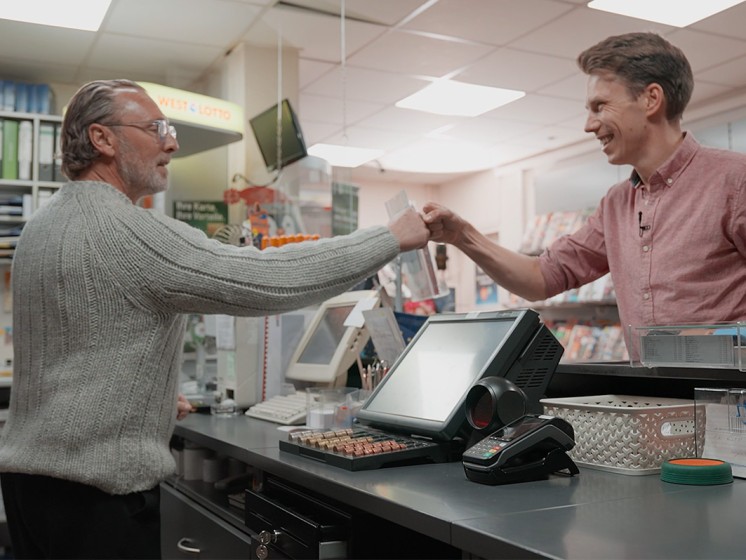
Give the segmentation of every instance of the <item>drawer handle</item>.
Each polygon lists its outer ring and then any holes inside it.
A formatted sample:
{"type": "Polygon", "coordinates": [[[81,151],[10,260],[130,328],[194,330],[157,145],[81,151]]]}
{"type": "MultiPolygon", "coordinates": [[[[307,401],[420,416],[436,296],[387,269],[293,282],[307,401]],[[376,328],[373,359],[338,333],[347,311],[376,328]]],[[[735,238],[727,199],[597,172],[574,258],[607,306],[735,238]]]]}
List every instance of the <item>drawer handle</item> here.
{"type": "Polygon", "coordinates": [[[180,539],[177,543],[177,547],[180,551],[188,553],[196,554],[200,554],[201,552],[200,548],[196,547],[195,544],[196,544],[192,539],[184,537],[180,539]]]}

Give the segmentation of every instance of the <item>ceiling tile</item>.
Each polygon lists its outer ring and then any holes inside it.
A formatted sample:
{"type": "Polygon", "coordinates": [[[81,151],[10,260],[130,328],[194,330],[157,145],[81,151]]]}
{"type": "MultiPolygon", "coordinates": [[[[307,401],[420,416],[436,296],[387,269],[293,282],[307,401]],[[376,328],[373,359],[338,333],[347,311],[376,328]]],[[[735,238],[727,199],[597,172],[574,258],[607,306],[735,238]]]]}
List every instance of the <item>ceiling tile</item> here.
{"type": "Polygon", "coordinates": [[[348,59],[348,63],[352,66],[406,74],[436,77],[442,77],[473,62],[491,52],[493,48],[488,46],[438,39],[418,34],[393,30],[359,51],[348,59]]]}
{"type": "Polygon", "coordinates": [[[681,29],[667,35],[667,39],[682,50],[688,59],[694,72],[708,69],[723,61],[746,55],[746,40],[739,40],[686,29],[681,29]]]}
{"type": "Polygon", "coordinates": [[[589,134],[580,129],[572,128],[561,126],[548,126],[513,138],[513,142],[518,145],[533,146],[541,151],[553,150],[577,142],[588,140],[589,134]]]}
{"type": "Polygon", "coordinates": [[[0,56],[0,79],[7,79],[31,82],[51,82],[70,83],[75,80],[78,70],[78,66],[57,64],[50,68],[48,64],[33,61],[21,60],[0,56]]]}
{"type": "MultiPolygon", "coordinates": [[[[368,0],[345,0],[345,16],[350,19],[357,19],[392,26],[396,24],[423,5],[427,4],[429,0],[376,0],[372,2],[368,0]]],[[[302,6],[311,10],[323,11],[332,14],[339,15],[341,11],[341,0],[287,0],[287,2],[295,5],[302,6]]]]}
{"type": "Polygon", "coordinates": [[[573,100],[534,94],[532,94],[484,114],[484,117],[512,120],[518,120],[537,124],[550,125],[562,122],[570,118],[585,114],[584,104],[573,100]]]}
{"type": "MultiPolygon", "coordinates": [[[[737,88],[710,83],[703,80],[695,80],[694,90],[689,105],[690,109],[696,107],[713,99],[729,93],[734,92],[737,88]]],[[[741,82],[738,87],[741,88],[743,87],[741,82]]]]}
{"type": "Polygon", "coordinates": [[[492,45],[503,45],[550,22],[573,8],[566,3],[547,0],[536,0],[518,2],[514,0],[469,0],[468,5],[462,0],[441,0],[405,24],[402,28],[463,38],[492,45]]]}
{"type": "Polygon", "coordinates": [[[583,107],[585,103],[588,77],[578,69],[576,74],[560,81],[542,88],[536,92],[540,94],[564,98],[578,101],[583,107]]]}
{"type": "Polygon", "coordinates": [[[340,125],[326,122],[314,122],[300,118],[300,124],[304,139],[308,147],[320,142],[325,142],[328,137],[340,130],[340,125]]]}
{"type": "Polygon", "coordinates": [[[382,71],[357,68],[348,66],[344,71],[340,66],[325,75],[304,89],[304,93],[315,94],[335,97],[367,101],[375,101],[379,103],[394,103],[420,90],[432,82],[424,80],[382,71]]]}
{"type": "Polygon", "coordinates": [[[534,32],[530,33],[511,43],[512,47],[528,51],[569,58],[575,60],[579,53],[609,36],[641,30],[662,32],[671,31],[671,27],[599,11],[586,8],[574,10],[555,20],[534,32]]]}
{"type": "Polygon", "coordinates": [[[299,85],[302,89],[318,79],[323,75],[327,73],[335,67],[334,63],[316,61],[300,58],[299,61],[299,85]]]}
{"type": "Polygon", "coordinates": [[[341,131],[327,138],[325,141],[333,144],[348,145],[362,148],[377,149],[388,151],[397,149],[409,143],[416,141],[418,137],[417,135],[410,135],[377,129],[368,128],[357,126],[353,126],[347,128],[346,135],[346,142],[344,136],[341,131]]]}
{"type": "Polygon", "coordinates": [[[698,90],[703,85],[702,82],[711,82],[709,83],[741,88],[744,84],[744,76],[746,76],[746,56],[743,56],[726,63],[715,66],[707,70],[701,71],[698,76],[700,81],[695,84],[695,93],[699,93],[698,90]]]}
{"type": "Polygon", "coordinates": [[[724,36],[728,36],[739,39],[744,39],[744,22],[746,22],[746,3],[741,3],[727,10],[695,23],[689,27],[689,29],[707,32],[724,36]]]}
{"type": "MultiPolygon", "coordinates": [[[[341,29],[341,21],[339,17],[300,12],[281,8],[274,8],[263,15],[261,22],[274,29],[276,34],[280,34],[284,42],[298,48],[303,58],[321,61],[340,62],[342,58],[341,29]]],[[[382,26],[356,22],[348,21],[345,24],[345,56],[347,57],[385,32],[386,28],[382,26]]],[[[251,30],[247,36],[251,38],[251,30]]]]}
{"type": "Polygon", "coordinates": [[[190,72],[196,80],[223,52],[220,48],[129,37],[111,34],[105,34],[98,42],[87,63],[100,68],[107,68],[113,73],[118,72],[121,76],[137,80],[145,73],[162,75],[163,79],[177,68],[182,76],[184,72],[190,72]],[[126,58],[119,55],[123,52],[127,52],[126,58]],[[158,52],[158,57],[152,56],[152,52],[158,52]]]}
{"type": "Polygon", "coordinates": [[[430,114],[420,111],[406,109],[390,106],[372,116],[362,120],[357,125],[365,127],[404,132],[410,134],[424,134],[432,132],[441,127],[452,124],[461,120],[441,115],[430,114]]]}
{"type": "Polygon", "coordinates": [[[469,119],[455,125],[439,134],[440,137],[463,141],[483,143],[489,145],[505,141],[523,135],[540,128],[539,124],[511,120],[489,119],[469,119]]]}
{"type": "Polygon", "coordinates": [[[348,125],[359,121],[381,110],[384,105],[350,100],[342,104],[337,98],[327,97],[305,94],[300,95],[298,112],[301,118],[321,122],[327,122],[340,125],[346,121],[348,125]]]}
{"type": "Polygon", "coordinates": [[[533,91],[576,74],[578,70],[574,60],[516,50],[509,48],[502,48],[485,57],[458,74],[455,79],[466,82],[525,91],[533,91]],[[530,67],[530,72],[524,71],[530,67]]]}
{"type": "Polygon", "coordinates": [[[179,41],[188,44],[209,45],[219,47],[237,41],[261,11],[260,7],[246,3],[222,0],[119,0],[111,6],[103,27],[103,31],[161,40],[179,41]]]}
{"type": "Polygon", "coordinates": [[[6,57],[13,56],[19,60],[44,63],[49,66],[57,64],[77,65],[83,63],[87,53],[94,43],[97,34],[90,32],[84,32],[56,27],[36,25],[11,21],[0,19],[0,55],[6,57]]]}

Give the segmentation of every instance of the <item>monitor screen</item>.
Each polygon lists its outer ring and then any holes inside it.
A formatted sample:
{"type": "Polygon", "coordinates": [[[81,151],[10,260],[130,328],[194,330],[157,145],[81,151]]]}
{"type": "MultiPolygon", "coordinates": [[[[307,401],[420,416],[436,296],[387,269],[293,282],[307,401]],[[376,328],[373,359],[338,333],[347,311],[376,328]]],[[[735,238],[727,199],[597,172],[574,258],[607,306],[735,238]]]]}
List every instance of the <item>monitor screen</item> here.
{"type": "Polygon", "coordinates": [[[380,301],[377,291],[373,290],[349,291],[323,302],[315,312],[290,360],[285,376],[287,379],[319,384],[345,385],[347,369],[357,360],[360,352],[370,338],[365,328],[346,323],[351,313],[359,302],[367,299],[365,308],[371,308],[378,305],[380,301]]]}
{"type": "Polygon", "coordinates": [[[562,352],[562,346],[540,322],[538,316],[532,309],[496,312],[436,315],[429,318],[358,413],[359,422],[382,428],[444,440],[452,439],[465,424],[464,404],[467,393],[474,383],[485,376],[504,376],[526,391],[530,400],[538,401],[541,396],[534,389],[544,390],[562,352]]]}
{"type": "Polygon", "coordinates": [[[281,104],[281,118],[279,124],[280,129],[278,132],[278,104],[250,119],[250,125],[253,131],[265,163],[269,171],[284,167],[291,163],[307,156],[306,146],[297,116],[289,102],[286,98],[281,104]],[[281,153],[278,159],[278,137],[281,138],[280,147],[281,153]]]}
{"type": "Polygon", "coordinates": [[[330,364],[347,328],[344,323],[354,307],[353,305],[342,305],[337,307],[326,307],[319,321],[298,358],[298,362],[312,364],[330,364]]]}

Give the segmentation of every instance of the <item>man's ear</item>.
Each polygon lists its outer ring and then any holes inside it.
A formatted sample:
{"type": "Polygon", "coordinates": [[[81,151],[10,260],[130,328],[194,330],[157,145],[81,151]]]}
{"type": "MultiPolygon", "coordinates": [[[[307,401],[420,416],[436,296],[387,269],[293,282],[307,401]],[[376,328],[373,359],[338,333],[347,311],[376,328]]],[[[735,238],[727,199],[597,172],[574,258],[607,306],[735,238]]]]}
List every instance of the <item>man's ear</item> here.
{"type": "Polygon", "coordinates": [[[664,92],[661,86],[655,82],[647,85],[643,92],[643,96],[645,97],[647,115],[652,116],[659,114],[665,117],[666,104],[666,100],[664,92]]]}
{"type": "Polygon", "coordinates": [[[102,155],[112,157],[115,153],[115,145],[114,147],[115,138],[110,129],[107,127],[98,123],[94,123],[89,126],[88,131],[89,139],[94,148],[102,155]]]}

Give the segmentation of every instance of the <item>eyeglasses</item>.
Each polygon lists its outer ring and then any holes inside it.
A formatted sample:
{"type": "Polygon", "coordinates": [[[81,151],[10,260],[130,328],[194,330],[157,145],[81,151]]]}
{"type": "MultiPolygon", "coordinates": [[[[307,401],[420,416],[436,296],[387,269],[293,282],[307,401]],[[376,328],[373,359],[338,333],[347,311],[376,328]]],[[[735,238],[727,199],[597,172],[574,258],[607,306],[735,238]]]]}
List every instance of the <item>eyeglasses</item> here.
{"type": "Polygon", "coordinates": [[[138,128],[145,131],[152,130],[152,126],[156,126],[158,135],[160,141],[163,142],[170,136],[175,140],[177,137],[177,133],[176,128],[164,119],[158,119],[153,121],[138,122],[132,123],[113,123],[107,124],[104,126],[114,127],[118,126],[138,128]]]}

